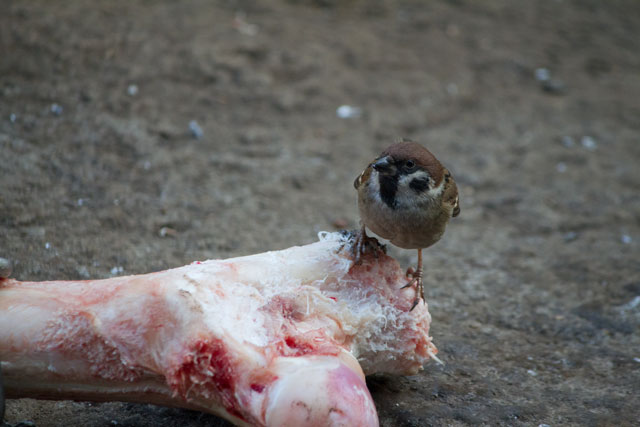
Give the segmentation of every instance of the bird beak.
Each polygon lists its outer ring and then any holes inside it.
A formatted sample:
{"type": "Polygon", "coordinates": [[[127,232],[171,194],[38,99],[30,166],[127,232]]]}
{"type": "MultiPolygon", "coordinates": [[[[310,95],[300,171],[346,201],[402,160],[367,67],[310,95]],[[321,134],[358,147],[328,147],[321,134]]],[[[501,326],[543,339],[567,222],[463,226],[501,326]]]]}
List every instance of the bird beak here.
{"type": "Polygon", "coordinates": [[[386,156],[379,159],[372,163],[372,167],[377,171],[380,173],[385,174],[391,174],[395,171],[393,170],[395,169],[390,161],[391,160],[389,156],[386,156]]]}

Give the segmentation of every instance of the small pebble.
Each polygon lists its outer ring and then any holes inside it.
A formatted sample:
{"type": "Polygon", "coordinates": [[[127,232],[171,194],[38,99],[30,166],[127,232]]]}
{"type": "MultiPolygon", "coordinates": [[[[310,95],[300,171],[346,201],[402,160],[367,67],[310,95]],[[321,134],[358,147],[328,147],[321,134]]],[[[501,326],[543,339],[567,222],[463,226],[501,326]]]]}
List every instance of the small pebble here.
{"type": "Polygon", "coordinates": [[[567,147],[568,148],[572,147],[575,145],[574,138],[570,136],[563,136],[561,140],[563,146],[567,147]]]}
{"type": "Polygon", "coordinates": [[[585,148],[592,151],[596,149],[597,145],[596,142],[593,137],[587,136],[583,136],[581,139],[581,145],[585,148]]]}
{"type": "Polygon", "coordinates": [[[12,272],[12,265],[10,261],[8,259],[0,257],[0,278],[9,278],[12,272]]]}
{"type": "Polygon", "coordinates": [[[160,237],[166,237],[168,236],[173,237],[177,235],[178,234],[177,230],[173,229],[174,228],[163,226],[165,227],[161,227],[158,233],[160,237]]]}
{"type": "Polygon", "coordinates": [[[539,424],[538,427],[551,427],[550,425],[546,424],[539,424]]]}
{"type": "Polygon", "coordinates": [[[626,244],[630,244],[632,241],[632,240],[631,236],[624,234],[621,237],[621,239],[622,243],[626,244]]]}
{"type": "Polygon", "coordinates": [[[567,167],[566,163],[562,162],[558,162],[560,163],[557,163],[556,168],[557,172],[562,173],[566,172],[567,168],[567,167]]]}
{"type": "Polygon", "coordinates": [[[17,119],[17,118],[16,114],[12,113],[11,113],[9,117],[9,119],[11,123],[15,123],[17,119]]]}
{"type": "Polygon", "coordinates": [[[362,110],[358,107],[351,106],[347,105],[342,105],[336,109],[336,113],[337,117],[344,119],[357,118],[361,116],[362,110]]]}
{"type": "Polygon", "coordinates": [[[193,120],[189,122],[189,129],[192,135],[195,139],[200,139],[202,138],[204,134],[202,129],[197,122],[197,121],[193,120]]]}
{"type": "Polygon", "coordinates": [[[76,270],[79,275],[84,278],[89,278],[90,276],[90,274],[86,266],[79,266],[81,267],[77,267],[76,270]]]}
{"type": "Polygon", "coordinates": [[[63,107],[56,103],[55,103],[51,105],[50,110],[54,115],[59,116],[63,113],[63,107]]]}
{"type": "Polygon", "coordinates": [[[80,198],[77,201],[77,205],[79,206],[83,206],[85,201],[84,199],[80,198]]]}
{"type": "Polygon", "coordinates": [[[529,369],[528,371],[527,369],[527,373],[530,375],[535,377],[536,375],[537,377],[537,372],[533,370],[529,369]]]}
{"type": "Polygon", "coordinates": [[[446,27],[445,31],[448,36],[452,37],[456,37],[460,34],[460,30],[458,26],[454,24],[450,24],[446,27]]]}
{"type": "Polygon", "coordinates": [[[635,297],[628,303],[622,305],[621,307],[623,311],[632,310],[639,306],[640,304],[640,295],[635,297]]]}
{"type": "Polygon", "coordinates": [[[110,271],[112,275],[115,275],[123,272],[124,271],[122,266],[114,266],[110,271]]]}
{"type": "Polygon", "coordinates": [[[51,244],[48,242],[46,242],[45,245],[45,249],[49,249],[51,248],[51,244]]]}
{"type": "Polygon", "coordinates": [[[254,36],[259,32],[259,28],[256,24],[248,23],[246,20],[246,14],[243,11],[237,12],[233,21],[233,26],[241,33],[250,36],[254,36]]]}
{"type": "Polygon", "coordinates": [[[130,84],[127,89],[127,91],[128,95],[133,96],[134,96],[138,93],[138,89],[137,85],[133,84],[130,84]]]}
{"type": "Polygon", "coordinates": [[[638,363],[640,363],[640,357],[634,357],[633,360],[638,363]]]}
{"type": "Polygon", "coordinates": [[[540,82],[544,82],[549,80],[550,78],[550,72],[548,69],[544,68],[537,68],[534,73],[536,79],[540,82]]]}
{"type": "Polygon", "coordinates": [[[549,93],[558,95],[565,93],[565,84],[560,80],[551,78],[551,74],[549,70],[545,68],[537,68],[534,73],[536,80],[541,83],[541,86],[543,90],[549,93]]]}

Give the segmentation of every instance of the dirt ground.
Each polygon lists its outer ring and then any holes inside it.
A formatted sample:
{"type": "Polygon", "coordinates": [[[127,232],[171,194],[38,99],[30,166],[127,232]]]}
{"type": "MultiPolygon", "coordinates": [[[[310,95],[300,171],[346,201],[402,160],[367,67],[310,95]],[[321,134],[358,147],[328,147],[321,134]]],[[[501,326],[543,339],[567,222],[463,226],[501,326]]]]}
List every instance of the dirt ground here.
{"type": "MultiPolygon", "coordinates": [[[[353,179],[376,154],[400,136],[417,140],[431,149],[454,174],[461,192],[461,215],[452,221],[443,240],[425,252],[427,297],[433,318],[432,334],[445,366],[431,363],[416,377],[368,377],[382,426],[467,425],[638,425],[640,419],[640,4],[635,1],[558,0],[422,1],[364,0],[234,1],[3,1],[0,5],[0,256],[14,260],[14,277],[23,280],[100,278],[160,270],[202,259],[231,257],[312,242],[318,231],[358,226],[353,179]],[[340,105],[358,107],[353,118],[339,118],[335,112],[340,105]]],[[[9,400],[5,420],[12,425],[28,420],[37,426],[180,426],[229,425],[218,418],[195,412],[144,405],[9,400]]],[[[404,266],[416,261],[416,251],[391,250],[404,266]]]]}

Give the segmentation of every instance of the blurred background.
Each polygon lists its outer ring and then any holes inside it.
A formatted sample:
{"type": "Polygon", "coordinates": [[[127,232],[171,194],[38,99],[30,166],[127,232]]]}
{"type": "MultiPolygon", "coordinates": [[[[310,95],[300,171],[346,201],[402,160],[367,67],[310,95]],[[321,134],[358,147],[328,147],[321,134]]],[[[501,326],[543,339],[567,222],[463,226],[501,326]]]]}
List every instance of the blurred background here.
{"type": "MultiPolygon", "coordinates": [[[[452,171],[460,189],[462,214],[451,222],[442,241],[425,252],[426,295],[433,318],[431,331],[445,366],[430,364],[416,377],[368,377],[382,426],[469,425],[631,425],[640,421],[636,398],[640,385],[640,5],[637,1],[548,0],[426,1],[409,0],[139,1],[1,1],[0,6],[0,256],[14,260],[14,277],[23,280],[100,278],[157,271],[204,259],[230,257],[313,242],[319,231],[358,227],[353,180],[374,156],[401,136],[423,143],[452,171]]],[[[6,421],[12,425],[171,426],[229,425],[210,415],[153,406],[115,403],[102,404],[8,400],[6,421]]],[[[404,266],[415,262],[415,251],[391,250],[404,266]]]]}

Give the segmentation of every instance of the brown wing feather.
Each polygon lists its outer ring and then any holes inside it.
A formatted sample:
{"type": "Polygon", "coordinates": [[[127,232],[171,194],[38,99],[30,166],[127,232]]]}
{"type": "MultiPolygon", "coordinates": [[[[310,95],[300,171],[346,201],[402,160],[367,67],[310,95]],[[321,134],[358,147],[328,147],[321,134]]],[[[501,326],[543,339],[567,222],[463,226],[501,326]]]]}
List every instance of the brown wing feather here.
{"type": "Polygon", "coordinates": [[[363,170],[359,176],[355,179],[353,184],[355,189],[358,189],[363,183],[367,181],[371,172],[371,168],[368,166],[365,170],[363,170]]]}
{"type": "Polygon", "coordinates": [[[358,189],[361,184],[361,180],[363,173],[359,174],[354,181],[353,185],[355,189],[358,189]]]}
{"type": "Polygon", "coordinates": [[[444,173],[445,183],[445,188],[443,196],[443,202],[448,204],[452,206],[452,217],[458,216],[460,212],[459,201],[459,196],[457,186],[454,180],[449,171],[445,169],[445,175],[444,173]]]}

